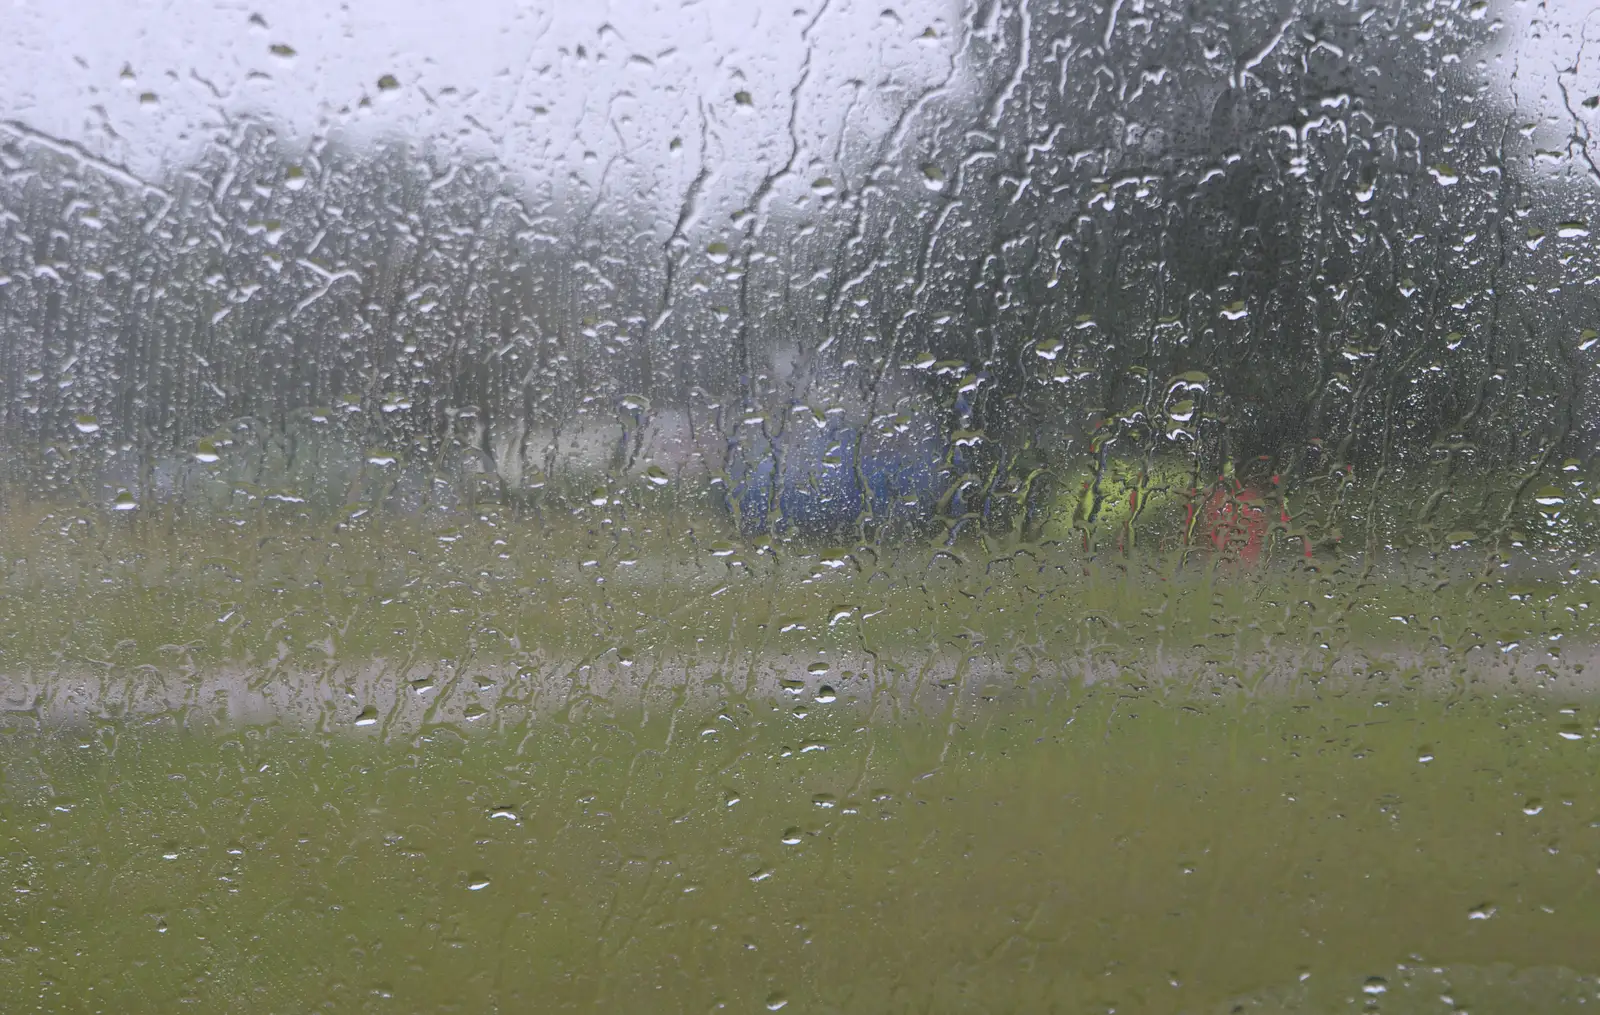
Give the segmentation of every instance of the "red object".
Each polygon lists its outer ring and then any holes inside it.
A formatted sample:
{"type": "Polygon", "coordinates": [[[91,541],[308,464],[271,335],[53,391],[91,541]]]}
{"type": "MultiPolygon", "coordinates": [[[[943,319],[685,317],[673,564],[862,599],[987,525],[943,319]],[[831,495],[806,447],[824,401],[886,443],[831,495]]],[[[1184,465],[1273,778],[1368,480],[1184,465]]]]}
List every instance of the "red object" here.
{"type": "MultiPolygon", "coordinates": [[[[1194,501],[1189,508],[1190,531],[1196,542],[1206,540],[1215,550],[1235,555],[1242,563],[1253,566],[1259,562],[1269,528],[1268,516],[1269,504],[1259,491],[1242,485],[1222,483],[1216,486],[1202,508],[1202,526],[1194,526],[1194,501]]],[[[1286,508],[1279,506],[1280,523],[1286,528],[1291,521],[1286,508]]],[[[1312,557],[1311,547],[1302,535],[1305,557],[1312,557]]]]}
{"type": "MultiPolygon", "coordinates": [[[[1195,526],[1195,501],[1191,500],[1188,512],[1188,531],[1195,542],[1206,541],[1215,550],[1236,555],[1241,562],[1250,565],[1258,564],[1268,531],[1267,504],[1261,493],[1252,488],[1234,484],[1218,483],[1202,507],[1201,525],[1195,526]]],[[[1289,519],[1285,510],[1280,521],[1287,525],[1289,519]]]]}
{"type": "Polygon", "coordinates": [[[1216,550],[1235,552],[1243,563],[1254,565],[1259,559],[1268,527],[1264,500],[1257,491],[1243,487],[1231,490],[1225,487],[1218,487],[1205,505],[1204,523],[1207,536],[1216,550]]]}

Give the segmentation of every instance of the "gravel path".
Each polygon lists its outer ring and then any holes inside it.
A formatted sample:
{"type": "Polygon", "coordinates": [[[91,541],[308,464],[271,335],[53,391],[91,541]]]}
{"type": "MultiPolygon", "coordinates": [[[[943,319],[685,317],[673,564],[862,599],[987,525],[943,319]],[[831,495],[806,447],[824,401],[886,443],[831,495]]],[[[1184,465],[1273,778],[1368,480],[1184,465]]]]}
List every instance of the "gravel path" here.
{"type": "Polygon", "coordinates": [[[1544,651],[1475,649],[1465,654],[1398,649],[1334,654],[1324,650],[1266,650],[1241,658],[1109,647],[1064,658],[1037,658],[1024,650],[970,655],[916,653],[781,657],[731,652],[720,658],[619,660],[614,653],[580,663],[531,656],[516,664],[374,659],[355,664],[334,662],[324,669],[240,666],[108,669],[101,672],[18,670],[0,677],[0,721],[74,726],[105,721],[173,722],[190,727],[278,721],[309,728],[388,736],[438,724],[490,729],[591,714],[670,710],[713,719],[730,702],[757,709],[851,709],[864,719],[914,710],[934,716],[1077,693],[1086,687],[1112,685],[1132,695],[1188,700],[1232,693],[1282,699],[1356,690],[1382,696],[1423,691],[1449,696],[1467,693],[1530,694],[1575,699],[1600,695],[1600,659],[1594,649],[1570,647],[1559,657],[1544,651]]]}

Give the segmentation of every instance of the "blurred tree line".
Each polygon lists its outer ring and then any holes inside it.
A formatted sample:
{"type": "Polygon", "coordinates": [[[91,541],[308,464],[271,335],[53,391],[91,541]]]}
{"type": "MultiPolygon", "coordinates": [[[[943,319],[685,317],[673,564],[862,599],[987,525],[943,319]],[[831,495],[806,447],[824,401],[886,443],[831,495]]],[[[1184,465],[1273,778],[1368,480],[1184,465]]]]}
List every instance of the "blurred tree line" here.
{"type": "Polygon", "coordinates": [[[1008,523],[1019,489],[1109,455],[1190,462],[1196,476],[1277,474],[1289,487],[1465,463],[1478,473],[1519,476],[1591,454],[1595,254],[1587,238],[1597,189],[1580,175],[1535,172],[1523,115],[1495,91],[1486,57],[1496,23],[1485,5],[1153,2],[1128,6],[1029,0],[974,8],[961,30],[960,56],[981,88],[916,95],[892,136],[842,139],[846,164],[770,174],[733,220],[685,227],[687,213],[625,194],[560,194],[493,161],[420,140],[286,139],[265,122],[241,118],[186,165],[149,182],[18,124],[0,125],[0,438],[12,490],[71,489],[109,456],[187,455],[233,420],[285,431],[310,418],[419,461],[467,453],[486,471],[526,482],[549,435],[608,428],[627,436],[676,411],[701,449],[746,444],[756,418],[764,448],[779,448],[796,404],[849,419],[859,436],[913,422],[942,435],[962,511],[1008,523]]]}

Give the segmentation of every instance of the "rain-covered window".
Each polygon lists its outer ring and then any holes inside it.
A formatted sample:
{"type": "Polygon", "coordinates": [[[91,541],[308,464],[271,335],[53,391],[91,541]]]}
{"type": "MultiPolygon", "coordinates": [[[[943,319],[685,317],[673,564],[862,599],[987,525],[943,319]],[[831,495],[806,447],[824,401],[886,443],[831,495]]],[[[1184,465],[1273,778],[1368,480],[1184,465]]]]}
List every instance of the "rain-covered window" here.
{"type": "Polygon", "coordinates": [[[1600,1004],[1600,683],[1600,20],[1583,0],[678,0],[147,4],[14,0],[0,14],[0,1004],[6,1012],[337,1011],[1555,1011],[1600,1004]]]}

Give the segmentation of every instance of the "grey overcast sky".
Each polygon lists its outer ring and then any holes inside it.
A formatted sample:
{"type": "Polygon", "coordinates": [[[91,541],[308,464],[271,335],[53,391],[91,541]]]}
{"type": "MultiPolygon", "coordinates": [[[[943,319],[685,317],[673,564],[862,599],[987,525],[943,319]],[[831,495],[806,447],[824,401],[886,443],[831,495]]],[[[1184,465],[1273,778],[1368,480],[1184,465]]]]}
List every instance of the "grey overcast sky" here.
{"type": "Polygon", "coordinates": [[[658,197],[674,205],[705,159],[733,191],[789,160],[792,95],[799,99],[793,127],[802,149],[796,172],[829,165],[844,123],[857,141],[883,132],[908,96],[951,75],[961,14],[955,0],[886,0],[477,0],[462,4],[412,0],[220,0],[0,0],[0,115],[50,136],[67,139],[146,178],[179,161],[238,113],[260,114],[298,137],[331,130],[398,131],[414,138],[452,139],[473,154],[492,154],[538,183],[577,177],[658,197]]]}
{"type": "MultiPolygon", "coordinates": [[[[969,4],[959,0],[476,0],[469,3],[401,0],[0,0],[0,118],[73,142],[146,178],[181,160],[239,113],[260,114],[299,137],[331,130],[394,130],[415,138],[452,139],[470,152],[493,155],[527,175],[531,185],[578,180],[674,207],[704,160],[729,194],[744,192],[789,159],[791,119],[800,147],[796,174],[835,172],[841,131],[857,143],[883,133],[908,97],[948,77],[957,94],[967,86],[958,50],[969,4]]],[[[1491,59],[1531,120],[1545,117],[1546,144],[1561,145],[1570,122],[1560,104],[1556,75],[1583,56],[1577,74],[1567,76],[1583,96],[1600,86],[1600,45],[1581,50],[1584,32],[1600,44],[1600,11],[1590,0],[1495,0],[1487,15],[1504,21],[1502,52],[1467,57],[1491,59]]],[[[1116,6],[1135,14],[1146,0],[1118,0],[1116,6]]]]}

